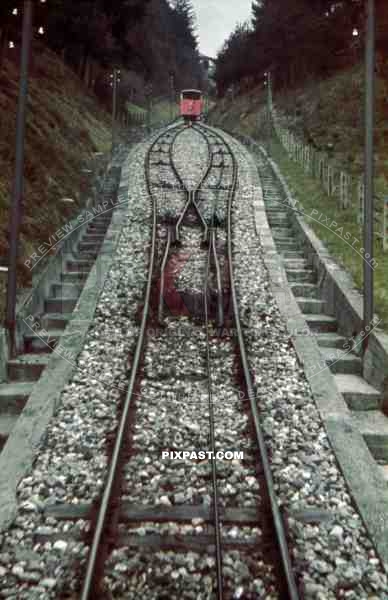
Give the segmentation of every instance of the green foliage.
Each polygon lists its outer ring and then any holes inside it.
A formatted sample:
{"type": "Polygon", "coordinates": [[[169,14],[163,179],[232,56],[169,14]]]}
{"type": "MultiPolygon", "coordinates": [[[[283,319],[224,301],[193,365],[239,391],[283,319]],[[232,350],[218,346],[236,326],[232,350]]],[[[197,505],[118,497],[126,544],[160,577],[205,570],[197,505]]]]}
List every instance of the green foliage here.
{"type": "Polygon", "coordinates": [[[363,28],[363,3],[359,0],[344,0],[336,2],[329,0],[254,0],[252,4],[252,17],[251,26],[239,26],[231,35],[218,56],[216,78],[221,95],[233,83],[237,83],[248,76],[259,82],[266,70],[271,69],[278,85],[292,87],[307,78],[327,76],[341,65],[347,57],[354,62],[359,56],[361,48],[360,41],[352,35],[353,29],[363,28]]]}
{"type": "MultiPolygon", "coordinates": [[[[169,92],[169,72],[173,71],[175,75],[175,84],[179,87],[189,79],[200,85],[202,73],[195,30],[195,13],[190,0],[175,0],[172,4],[165,0],[51,0],[46,5],[45,21],[47,30],[47,40],[50,47],[63,55],[64,60],[75,69],[88,85],[93,85],[96,92],[102,97],[110,98],[109,80],[106,71],[114,66],[141,74],[145,81],[152,81],[154,85],[154,93],[165,94],[169,92]],[[89,73],[93,62],[93,74],[89,73]]],[[[123,73],[121,91],[124,95],[122,104],[127,100],[132,88],[125,81],[125,73],[123,73]]]]}
{"type": "MultiPolygon", "coordinates": [[[[81,205],[80,193],[81,171],[97,151],[106,152],[110,151],[111,133],[111,118],[91,96],[85,94],[85,89],[70,68],[65,67],[54,53],[40,46],[31,65],[29,81],[29,110],[27,115],[23,213],[21,229],[18,283],[21,288],[30,285],[30,272],[24,265],[24,261],[63,224],[71,217],[70,210],[77,212],[81,205]],[[75,199],[73,207],[61,201],[65,197],[75,199]]],[[[0,263],[7,262],[9,207],[14,174],[15,128],[19,71],[18,65],[6,60],[0,76],[0,263]]],[[[2,312],[4,297],[0,288],[0,317],[2,312]]]]}
{"type": "Polygon", "coordinates": [[[57,51],[64,51],[69,58],[69,62],[80,65],[86,57],[91,57],[104,64],[115,60],[121,62],[127,48],[125,38],[128,29],[143,18],[148,0],[85,0],[54,0],[47,5],[46,17],[48,42],[51,47],[57,51]]]}
{"type": "Polygon", "coordinates": [[[244,77],[248,76],[255,71],[255,66],[256,56],[254,44],[254,35],[252,30],[248,24],[238,24],[235,29],[225,43],[217,58],[216,80],[219,88],[219,92],[222,96],[230,84],[240,80],[244,77]]]}

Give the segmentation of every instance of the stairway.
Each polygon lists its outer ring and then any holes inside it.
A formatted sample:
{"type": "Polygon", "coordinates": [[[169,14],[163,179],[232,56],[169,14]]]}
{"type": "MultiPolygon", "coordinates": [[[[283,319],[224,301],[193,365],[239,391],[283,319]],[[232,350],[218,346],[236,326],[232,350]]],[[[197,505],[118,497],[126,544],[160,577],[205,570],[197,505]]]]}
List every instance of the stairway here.
{"type": "MultiPolygon", "coordinates": [[[[52,283],[49,296],[45,299],[43,316],[35,317],[40,326],[38,331],[31,330],[23,336],[23,352],[7,362],[7,382],[0,385],[0,452],[6,442],[34,387],[48,363],[52,352],[59,342],[77,303],[92,266],[99,253],[112,217],[112,210],[103,214],[97,215],[89,224],[78,244],[75,256],[65,262],[63,270],[58,280],[52,283]]],[[[105,183],[102,196],[104,200],[108,200],[117,194],[120,170],[116,168],[112,170],[105,183]]]]}
{"type": "Polygon", "coordinates": [[[267,216],[278,253],[282,256],[289,284],[312,335],[315,335],[322,355],[322,361],[332,372],[338,388],[352,414],[353,421],[362,434],[372,455],[381,466],[382,471],[388,483],[388,419],[381,411],[382,394],[362,378],[362,361],[357,353],[357,349],[352,350],[348,340],[339,334],[339,325],[335,317],[328,313],[325,301],[321,296],[317,281],[317,273],[308,262],[303,247],[294,230],[286,208],[284,194],[281,187],[264,158],[260,154],[257,159],[263,190],[263,195],[267,216]]]}

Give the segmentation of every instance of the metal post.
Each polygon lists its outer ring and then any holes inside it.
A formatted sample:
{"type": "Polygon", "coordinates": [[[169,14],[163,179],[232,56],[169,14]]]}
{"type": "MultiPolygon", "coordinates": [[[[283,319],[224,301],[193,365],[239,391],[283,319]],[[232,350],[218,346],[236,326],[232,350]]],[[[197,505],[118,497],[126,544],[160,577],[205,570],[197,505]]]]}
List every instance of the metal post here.
{"type": "Polygon", "coordinates": [[[172,122],[174,117],[174,113],[175,93],[174,73],[170,71],[170,94],[171,92],[170,101],[170,121],[172,122]]]}
{"type": "Polygon", "coordinates": [[[152,93],[153,89],[152,87],[152,83],[150,83],[146,86],[147,104],[147,126],[148,134],[151,134],[152,126],[151,128],[152,122],[151,114],[152,104],[152,93]]]}
{"type": "Polygon", "coordinates": [[[270,72],[267,72],[266,75],[267,98],[267,126],[268,148],[268,152],[270,155],[270,149],[271,129],[270,125],[271,121],[271,76],[270,72]]]}
{"type": "Polygon", "coordinates": [[[33,13],[32,0],[24,0],[23,26],[21,56],[21,64],[16,129],[15,171],[10,216],[9,233],[9,255],[7,293],[7,305],[6,322],[9,333],[10,350],[11,356],[15,356],[16,301],[17,279],[17,268],[19,228],[21,219],[21,209],[23,190],[24,158],[24,151],[26,116],[28,100],[28,73],[32,32],[32,21],[33,13]]]}
{"type": "Polygon", "coordinates": [[[112,148],[111,153],[113,157],[116,140],[116,122],[117,100],[117,71],[115,68],[113,71],[113,87],[112,110],[112,148]]]}
{"type": "MultiPolygon", "coordinates": [[[[363,317],[364,332],[366,327],[371,327],[374,314],[373,295],[373,269],[370,262],[373,258],[373,225],[374,203],[374,133],[375,111],[375,75],[374,71],[375,65],[375,9],[374,0],[368,0],[367,32],[366,41],[365,66],[365,187],[364,238],[365,255],[368,260],[364,260],[364,313],[363,317]]],[[[364,351],[366,350],[368,343],[369,336],[364,336],[364,351]]]]}

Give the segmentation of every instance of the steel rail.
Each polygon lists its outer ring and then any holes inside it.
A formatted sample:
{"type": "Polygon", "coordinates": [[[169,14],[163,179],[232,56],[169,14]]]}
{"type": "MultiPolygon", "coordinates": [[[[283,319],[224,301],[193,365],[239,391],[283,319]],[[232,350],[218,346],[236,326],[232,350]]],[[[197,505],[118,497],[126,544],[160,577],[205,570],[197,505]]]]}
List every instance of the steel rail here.
{"type": "Polygon", "coordinates": [[[208,302],[207,300],[208,294],[208,284],[210,263],[211,251],[211,245],[209,244],[204,287],[204,306],[205,320],[206,342],[206,354],[208,377],[208,395],[209,417],[209,427],[210,447],[212,452],[211,461],[212,477],[214,522],[215,534],[216,560],[217,586],[217,594],[218,600],[223,600],[223,586],[222,563],[222,539],[219,508],[217,474],[217,466],[215,442],[214,403],[213,405],[212,383],[211,379],[212,375],[210,350],[209,327],[208,302]]]}
{"type": "MultiPolygon", "coordinates": [[[[165,270],[171,245],[172,235],[171,229],[169,225],[168,230],[168,235],[167,242],[162,262],[161,268],[160,287],[158,311],[158,319],[160,324],[162,324],[163,318],[163,306],[164,302],[163,298],[164,292],[165,270]]],[[[185,187],[182,179],[174,164],[173,157],[173,147],[177,138],[186,128],[184,124],[180,124],[177,128],[177,130],[169,142],[169,165],[181,186],[181,187],[185,187]]],[[[183,191],[188,192],[185,188],[183,191]]],[[[167,135],[165,131],[163,135],[167,135]]]]}
{"type": "Polygon", "coordinates": [[[155,264],[157,232],[157,203],[152,192],[149,176],[149,167],[151,153],[154,147],[165,134],[165,131],[155,139],[147,152],[146,159],[146,184],[153,211],[152,218],[152,236],[148,274],[141,325],[133,360],[128,386],[127,394],[119,424],[114,447],[100,506],[92,542],[89,553],[84,581],[80,599],[89,600],[94,597],[90,595],[95,591],[98,573],[96,572],[98,553],[106,525],[108,513],[111,506],[112,493],[117,473],[121,451],[131,403],[134,393],[135,384],[144,344],[146,325],[149,311],[153,273],[155,264]]]}
{"type": "Polygon", "coordinates": [[[208,239],[207,238],[208,232],[208,226],[196,202],[195,198],[195,194],[194,190],[187,190],[188,198],[186,204],[177,221],[175,228],[175,237],[179,242],[179,229],[186,213],[192,203],[198,216],[201,222],[204,229],[204,240],[208,239]]]}
{"type": "MultiPolygon", "coordinates": [[[[233,167],[233,181],[228,203],[227,228],[227,243],[230,286],[235,324],[242,367],[257,441],[269,498],[278,547],[282,563],[282,568],[286,583],[289,600],[299,600],[299,595],[292,567],[283,521],[278,505],[268,456],[256,401],[245,345],[239,314],[239,310],[233,266],[232,235],[232,205],[237,186],[237,173],[233,167]]],[[[231,154],[233,165],[237,162],[228,142],[221,135],[217,133],[231,154]]],[[[208,130],[208,126],[201,126],[208,130]]]]}
{"type": "MultiPolygon", "coordinates": [[[[205,230],[204,235],[204,239],[207,240],[208,231],[208,227],[206,222],[198,206],[196,198],[199,190],[208,176],[212,167],[214,158],[213,154],[210,150],[210,144],[207,138],[200,131],[193,127],[196,131],[200,133],[205,139],[208,149],[208,154],[209,158],[206,170],[201,180],[197,186],[192,190],[188,190],[178,174],[181,184],[186,190],[188,195],[188,199],[186,204],[177,221],[176,226],[176,230],[175,234],[178,241],[179,239],[179,229],[186,213],[191,204],[193,204],[198,216],[200,219],[205,230]]],[[[172,148],[171,151],[171,160],[174,170],[175,166],[172,155],[172,148]]]]}
{"type": "Polygon", "coordinates": [[[220,329],[223,325],[224,321],[223,296],[221,274],[217,251],[216,244],[216,232],[214,226],[211,231],[211,245],[213,257],[214,264],[216,273],[217,291],[217,325],[220,329]]]}
{"type": "MultiPolygon", "coordinates": [[[[211,459],[213,498],[213,516],[215,532],[216,563],[217,585],[217,596],[218,600],[223,600],[223,576],[222,553],[222,543],[221,522],[219,510],[219,499],[217,475],[216,445],[215,440],[215,427],[214,408],[212,386],[212,366],[210,352],[209,323],[209,312],[208,301],[209,281],[210,263],[212,254],[216,265],[217,283],[219,291],[218,298],[219,303],[221,298],[221,308],[218,302],[218,322],[223,317],[221,276],[219,266],[215,243],[215,215],[217,204],[217,199],[215,199],[212,214],[211,229],[207,260],[203,295],[204,299],[205,327],[206,335],[206,354],[208,379],[209,433],[212,454],[211,459]]],[[[197,189],[202,185],[203,179],[197,189]]],[[[208,143],[209,152],[210,150],[210,144],[208,143]]],[[[237,170],[237,162],[235,167],[237,170]]]]}
{"type": "Polygon", "coordinates": [[[161,269],[160,288],[159,295],[158,318],[160,324],[162,324],[163,318],[164,293],[165,270],[166,266],[171,245],[171,228],[169,225],[167,235],[167,241],[165,251],[162,262],[161,269]]]}
{"type": "MultiPolygon", "coordinates": [[[[199,133],[205,140],[208,147],[209,156],[211,157],[208,163],[208,166],[204,176],[201,181],[198,185],[195,190],[196,196],[200,190],[210,174],[213,164],[214,156],[217,154],[211,151],[211,145],[209,140],[205,133],[201,129],[201,125],[199,125],[192,128],[199,133]]],[[[219,183],[220,184],[222,177],[223,173],[221,173],[219,183]]],[[[222,170],[224,169],[224,165],[222,165],[222,170]]]]}

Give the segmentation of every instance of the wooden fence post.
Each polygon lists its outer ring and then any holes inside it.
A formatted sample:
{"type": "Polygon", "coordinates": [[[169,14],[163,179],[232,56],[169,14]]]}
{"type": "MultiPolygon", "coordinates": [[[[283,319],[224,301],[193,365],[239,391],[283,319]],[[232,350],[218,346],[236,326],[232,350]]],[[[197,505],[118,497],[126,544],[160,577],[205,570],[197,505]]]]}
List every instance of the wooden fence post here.
{"type": "Polygon", "coordinates": [[[309,146],[305,146],[304,149],[304,169],[306,173],[310,173],[310,148],[309,146]]]}
{"type": "Polygon", "coordinates": [[[311,174],[314,179],[316,176],[316,166],[317,154],[315,149],[313,147],[311,150],[311,174]]]}
{"type": "Polygon", "coordinates": [[[363,179],[363,178],[360,178],[357,188],[358,204],[358,216],[357,220],[359,225],[362,226],[364,223],[364,209],[365,187],[363,179]]]}
{"type": "Polygon", "coordinates": [[[334,169],[332,165],[328,164],[327,168],[326,179],[326,187],[327,195],[331,197],[334,193],[334,169]]]}
{"type": "Polygon", "coordinates": [[[318,167],[318,175],[319,179],[322,183],[324,186],[325,176],[325,161],[324,157],[321,156],[319,160],[318,167]]]}
{"type": "Polygon", "coordinates": [[[341,171],[340,176],[340,206],[342,209],[346,209],[348,207],[349,203],[349,185],[348,176],[345,172],[341,171]]]}

